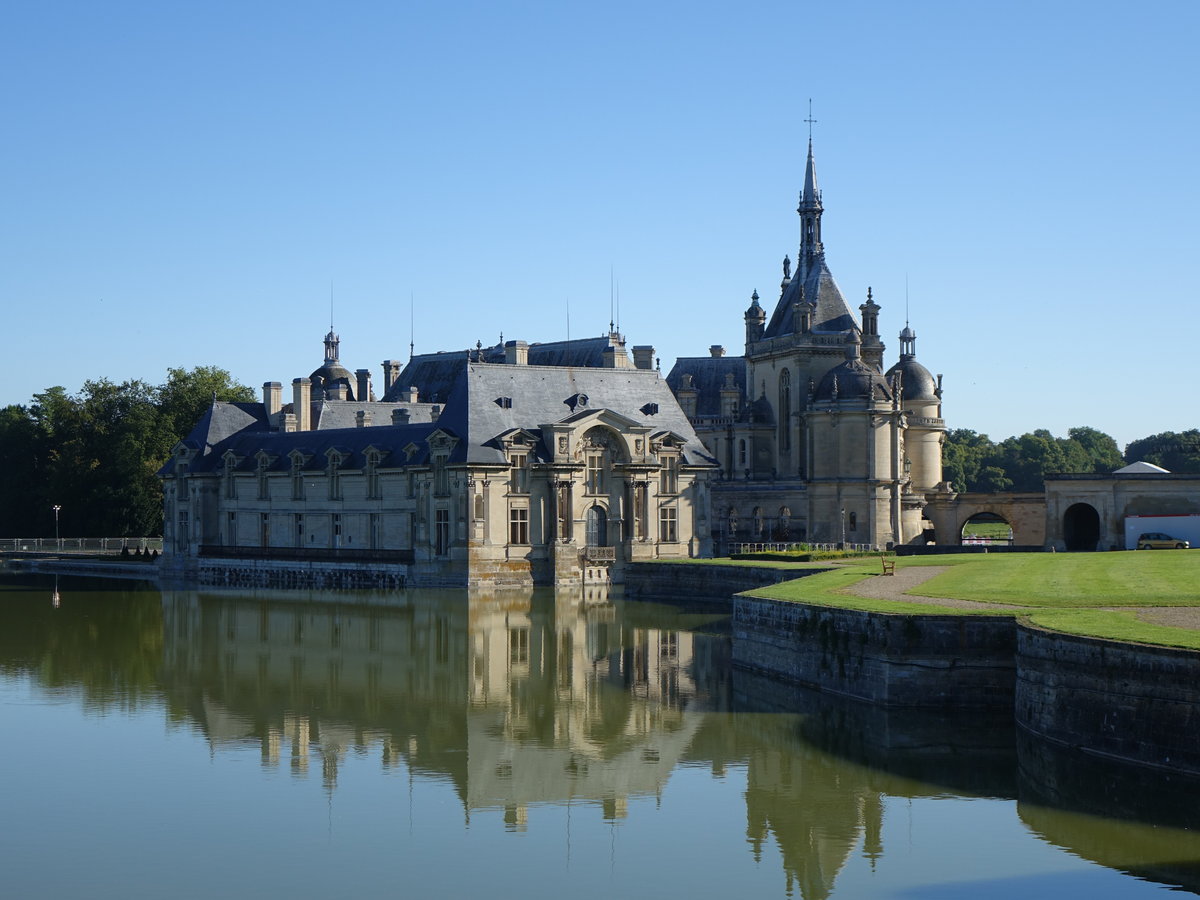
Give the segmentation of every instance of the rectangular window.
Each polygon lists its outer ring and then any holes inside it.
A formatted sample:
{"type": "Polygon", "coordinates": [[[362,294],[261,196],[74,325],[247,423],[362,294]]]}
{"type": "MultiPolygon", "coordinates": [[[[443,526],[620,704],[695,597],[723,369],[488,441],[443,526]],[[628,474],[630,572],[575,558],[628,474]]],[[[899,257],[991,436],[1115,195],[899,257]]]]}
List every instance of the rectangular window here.
{"type": "Polygon", "coordinates": [[[380,492],[379,475],[377,467],[379,461],[374,457],[369,457],[365,468],[366,494],[367,499],[380,499],[380,492]]]}
{"type": "Polygon", "coordinates": [[[236,512],[230,511],[227,515],[227,522],[226,545],[233,546],[237,544],[237,516],[236,512]]]}
{"type": "Polygon", "coordinates": [[[231,459],[227,459],[225,467],[225,477],[226,497],[229,499],[236,499],[237,495],[237,482],[234,470],[235,462],[231,459]]]}
{"type": "Polygon", "coordinates": [[[382,549],[382,538],[380,514],[376,513],[371,513],[369,518],[370,538],[370,549],[382,549]]]}
{"type": "Polygon", "coordinates": [[[340,481],[341,477],[340,468],[341,462],[340,458],[335,456],[330,458],[327,476],[328,478],[329,500],[341,500],[341,485],[340,481]]]}
{"type": "Polygon", "coordinates": [[[509,458],[511,468],[509,486],[510,493],[519,494],[528,494],[528,453],[519,453],[513,452],[509,458]]]}
{"type": "Polygon", "coordinates": [[[672,506],[665,506],[660,509],[660,533],[659,538],[660,542],[672,543],[677,541],[677,510],[672,506]]]}
{"type": "Polygon", "coordinates": [[[435,554],[443,557],[449,553],[450,541],[450,531],[449,510],[439,508],[435,513],[435,554]]]}
{"type": "Polygon", "coordinates": [[[304,500],[304,478],[302,468],[298,463],[293,463],[291,474],[292,484],[292,500],[304,500]]]}
{"type": "Polygon", "coordinates": [[[257,483],[258,488],[257,493],[257,499],[262,500],[269,500],[269,484],[267,474],[267,467],[265,461],[259,463],[257,474],[258,478],[257,483]]]}
{"type": "Polygon", "coordinates": [[[260,513],[260,546],[265,548],[270,546],[270,518],[268,513],[260,513]]]}
{"type": "Polygon", "coordinates": [[[604,493],[604,458],[602,453],[588,453],[587,458],[586,483],[586,493],[595,495],[604,493]]]}
{"type": "Polygon", "coordinates": [[[661,458],[660,479],[660,494],[676,494],[678,490],[679,457],[674,455],[666,455],[661,458]]]}
{"type": "Polygon", "coordinates": [[[529,544],[529,510],[525,508],[514,508],[510,509],[509,523],[510,527],[509,544],[524,545],[529,544]]]}
{"type": "Polygon", "coordinates": [[[294,515],[294,524],[295,546],[299,548],[304,546],[304,516],[301,512],[294,515]]]}
{"type": "Polygon", "coordinates": [[[340,547],[342,543],[342,520],[340,514],[331,514],[331,541],[334,548],[340,547]]]}

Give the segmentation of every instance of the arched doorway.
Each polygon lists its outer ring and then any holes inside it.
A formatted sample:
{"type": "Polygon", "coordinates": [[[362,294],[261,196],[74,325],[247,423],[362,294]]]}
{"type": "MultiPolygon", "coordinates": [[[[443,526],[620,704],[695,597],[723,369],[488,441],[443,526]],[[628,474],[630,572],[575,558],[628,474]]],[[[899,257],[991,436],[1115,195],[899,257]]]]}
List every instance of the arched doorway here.
{"type": "Polygon", "coordinates": [[[964,524],[960,533],[960,541],[963,545],[1004,546],[1011,545],[1013,540],[1013,531],[1009,522],[999,514],[991,512],[982,512],[972,515],[964,524]]]}
{"type": "Polygon", "coordinates": [[[1100,538],[1100,525],[1099,514],[1091,505],[1084,503],[1076,503],[1066,510],[1063,520],[1063,535],[1067,551],[1097,551],[1100,538]]]}
{"type": "Polygon", "coordinates": [[[588,509],[586,516],[586,544],[590,547],[596,547],[607,546],[607,517],[605,512],[601,507],[594,505],[588,509]]]}

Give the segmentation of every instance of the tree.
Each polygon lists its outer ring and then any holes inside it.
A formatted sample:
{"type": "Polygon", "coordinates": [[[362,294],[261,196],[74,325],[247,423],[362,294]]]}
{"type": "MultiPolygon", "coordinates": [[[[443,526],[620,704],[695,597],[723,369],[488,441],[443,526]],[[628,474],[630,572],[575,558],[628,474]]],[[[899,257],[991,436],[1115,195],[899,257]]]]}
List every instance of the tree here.
{"type": "Polygon", "coordinates": [[[201,366],[188,370],[177,368],[169,368],[167,382],[157,388],[157,401],[165,430],[180,439],[186,436],[208,408],[214,399],[227,402],[255,402],[256,396],[252,389],[235,381],[228,371],[214,366],[201,366]]]}
{"type": "Polygon", "coordinates": [[[47,536],[54,533],[53,505],[61,505],[64,536],[140,536],[161,533],[161,486],[156,473],[166,461],[173,446],[190,431],[214,399],[241,402],[254,401],[254,391],[234,381],[227,371],[214,367],[200,367],[190,370],[169,368],[167,382],[155,387],[137,379],[116,384],[104,378],[86,382],[78,395],[72,395],[59,385],[35,395],[30,407],[12,406],[0,410],[0,464],[7,475],[0,486],[0,533],[10,536],[47,536]]]}
{"type": "Polygon", "coordinates": [[[1200,431],[1193,429],[1181,433],[1165,432],[1136,440],[1127,445],[1123,460],[1127,463],[1143,461],[1158,465],[1174,473],[1200,474],[1200,431]]]}
{"type": "Polygon", "coordinates": [[[1092,471],[1098,474],[1110,473],[1123,466],[1124,462],[1116,441],[1109,435],[1096,429],[1084,426],[1069,429],[1068,434],[1070,439],[1078,443],[1088,455],[1092,462],[1092,471]]]}

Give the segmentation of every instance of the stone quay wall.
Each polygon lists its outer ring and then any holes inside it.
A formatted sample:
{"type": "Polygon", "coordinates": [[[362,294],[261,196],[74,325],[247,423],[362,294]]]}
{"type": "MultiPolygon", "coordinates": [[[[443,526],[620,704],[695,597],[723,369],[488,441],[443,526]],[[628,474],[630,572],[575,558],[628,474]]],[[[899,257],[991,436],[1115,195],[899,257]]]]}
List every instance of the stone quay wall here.
{"type": "Polygon", "coordinates": [[[737,595],[733,605],[733,660],[736,665],[829,692],[890,707],[982,709],[1011,709],[1014,701],[1016,628],[1013,618],[1006,616],[892,615],[737,595]]]}
{"type": "Polygon", "coordinates": [[[820,570],[802,570],[695,563],[671,563],[639,562],[628,567],[625,574],[624,597],[636,600],[681,601],[731,604],[734,594],[795,579],[820,570]]]}
{"type": "Polygon", "coordinates": [[[1200,775],[1200,652],[1118,642],[1048,631],[1026,623],[1018,625],[1015,718],[1020,727],[1044,739],[1091,755],[1200,775]]]}
{"type": "Polygon", "coordinates": [[[185,568],[161,568],[161,575],[166,580],[177,579],[203,585],[218,586],[340,589],[379,588],[403,589],[408,580],[408,566],[401,564],[355,563],[349,562],[314,562],[204,558],[185,568]]]}

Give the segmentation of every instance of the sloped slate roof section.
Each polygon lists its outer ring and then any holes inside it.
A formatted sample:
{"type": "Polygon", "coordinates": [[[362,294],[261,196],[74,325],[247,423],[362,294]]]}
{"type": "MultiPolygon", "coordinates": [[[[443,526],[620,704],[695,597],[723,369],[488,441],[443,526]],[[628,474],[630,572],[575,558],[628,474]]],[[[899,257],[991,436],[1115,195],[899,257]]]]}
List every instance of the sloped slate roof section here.
{"type": "Polygon", "coordinates": [[[423,450],[407,463],[413,465],[424,464],[426,455],[425,440],[437,426],[427,423],[410,425],[297,432],[245,431],[230,437],[215,447],[213,452],[192,465],[193,472],[219,471],[223,468],[222,455],[230,450],[243,459],[238,471],[254,470],[258,466],[253,454],[265,449],[273,458],[269,471],[286,471],[292,468],[288,454],[298,449],[308,456],[305,470],[324,470],[328,464],[326,453],[334,449],[346,456],[341,467],[345,469],[361,469],[365,464],[364,451],[371,446],[385,454],[380,468],[399,468],[406,463],[405,446],[414,442],[423,450]]]}
{"type": "MultiPolygon", "coordinates": [[[[492,439],[518,427],[534,432],[543,425],[562,422],[588,412],[609,410],[630,421],[661,431],[671,431],[683,436],[685,461],[690,464],[709,465],[714,464],[683,414],[664,379],[654,370],[526,366],[470,364],[464,374],[470,409],[467,453],[469,462],[504,464],[506,460],[492,439]],[[588,395],[587,409],[572,413],[563,401],[579,392],[588,395]],[[512,396],[512,408],[500,408],[493,401],[497,395],[512,396]],[[641,406],[656,402],[660,411],[652,416],[642,413],[641,406]]],[[[457,425],[460,411],[455,402],[446,411],[457,425]]]]}
{"type": "MultiPolygon", "coordinates": [[[[476,351],[461,350],[413,356],[402,371],[395,385],[387,391],[383,399],[390,402],[398,401],[401,392],[411,387],[417,387],[421,402],[444,403],[448,402],[462,364],[481,356],[484,363],[504,365],[506,358],[503,346],[497,345],[476,351]]],[[[575,340],[529,344],[528,350],[528,365],[539,366],[603,367],[603,352],[611,343],[607,336],[575,340]]]]}
{"type": "Polygon", "coordinates": [[[314,417],[314,429],[325,430],[357,427],[357,414],[360,410],[371,414],[373,426],[390,425],[393,409],[408,409],[410,416],[410,423],[431,422],[431,408],[427,405],[377,402],[337,401],[322,400],[316,406],[314,417]]]}
{"type": "Polygon", "coordinates": [[[693,388],[698,391],[696,416],[718,416],[722,413],[720,392],[723,388],[728,374],[734,375],[734,384],[741,393],[740,403],[745,401],[746,366],[744,357],[707,357],[678,358],[667,377],[667,384],[673,392],[679,391],[684,375],[690,374],[693,379],[693,388]]]}
{"type": "Polygon", "coordinates": [[[260,403],[237,403],[214,401],[183,442],[199,450],[201,456],[211,454],[214,448],[230,436],[246,430],[265,431],[269,428],[264,405],[260,403]]]}
{"type": "Polygon", "coordinates": [[[792,279],[779,301],[764,332],[764,339],[795,333],[796,325],[793,320],[793,305],[800,300],[800,286],[804,288],[805,301],[816,301],[817,307],[812,324],[812,331],[834,333],[860,329],[857,321],[824,260],[822,255],[803,273],[792,279]]]}

